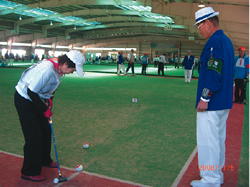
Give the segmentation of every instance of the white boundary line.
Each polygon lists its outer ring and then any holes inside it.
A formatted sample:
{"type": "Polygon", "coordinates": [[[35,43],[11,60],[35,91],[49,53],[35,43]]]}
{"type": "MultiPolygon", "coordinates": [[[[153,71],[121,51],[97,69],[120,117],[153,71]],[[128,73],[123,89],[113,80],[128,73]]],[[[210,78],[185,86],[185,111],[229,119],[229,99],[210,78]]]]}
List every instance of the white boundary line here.
{"type": "MultiPolygon", "coordinates": [[[[92,173],[85,171],[80,171],[82,172],[78,172],[73,174],[69,177],[68,176],[68,180],[71,180],[72,179],[81,173],[98,177],[111,180],[113,181],[117,181],[117,182],[129,184],[138,186],[143,187],[151,187],[149,186],[137,183],[132,182],[125,180],[115,178],[111,177],[109,177],[102,175],[94,173],[92,173]]],[[[0,150],[0,153],[2,153],[13,156],[21,158],[23,158],[23,156],[7,152],[0,150]]],[[[74,168],[69,168],[64,166],[60,166],[60,168],[66,169],[72,171],[76,172],[74,168]]],[[[62,185],[64,183],[59,183],[59,184],[55,186],[58,187],[62,185]]]]}
{"type": "Polygon", "coordinates": [[[182,169],[177,177],[171,187],[177,187],[179,183],[186,171],[188,167],[192,161],[196,154],[198,149],[197,146],[196,146],[189,158],[182,169]]]}

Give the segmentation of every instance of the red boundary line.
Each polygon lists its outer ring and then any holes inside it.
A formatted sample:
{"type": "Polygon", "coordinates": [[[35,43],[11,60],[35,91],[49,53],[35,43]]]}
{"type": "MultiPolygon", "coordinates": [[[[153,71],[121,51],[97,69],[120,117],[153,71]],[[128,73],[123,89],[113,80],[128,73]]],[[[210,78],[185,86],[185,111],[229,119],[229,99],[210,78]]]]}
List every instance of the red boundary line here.
{"type": "Polygon", "coordinates": [[[65,187],[77,187],[81,186],[88,187],[102,187],[106,186],[111,187],[146,187],[148,186],[123,180],[87,172],[83,171],[81,172],[77,172],[73,169],[64,167],[61,167],[61,172],[63,176],[68,178],[67,182],[55,184],[53,183],[53,179],[58,177],[58,172],[57,168],[53,168],[43,167],[41,174],[46,177],[46,180],[39,182],[34,182],[26,180],[21,179],[21,169],[23,161],[23,157],[18,155],[13,154],[0,151],[0,172],[1,170],[0,179],[0,186],[3,187],[45,187],[43,186],[50,187],[56,187],[60,186],[65,187]]]}

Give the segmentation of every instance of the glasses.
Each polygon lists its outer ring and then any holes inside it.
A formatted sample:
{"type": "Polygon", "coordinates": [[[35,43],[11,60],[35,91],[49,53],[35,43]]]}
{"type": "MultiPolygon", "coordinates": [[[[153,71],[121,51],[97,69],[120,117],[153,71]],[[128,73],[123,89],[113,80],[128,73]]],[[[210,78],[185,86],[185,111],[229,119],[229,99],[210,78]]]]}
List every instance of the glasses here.
{"type": "Polygon", "coordinates": [[[205,23],[201,23],[198,27],[199,31],[200,29],[200,27],[205,23]]]}

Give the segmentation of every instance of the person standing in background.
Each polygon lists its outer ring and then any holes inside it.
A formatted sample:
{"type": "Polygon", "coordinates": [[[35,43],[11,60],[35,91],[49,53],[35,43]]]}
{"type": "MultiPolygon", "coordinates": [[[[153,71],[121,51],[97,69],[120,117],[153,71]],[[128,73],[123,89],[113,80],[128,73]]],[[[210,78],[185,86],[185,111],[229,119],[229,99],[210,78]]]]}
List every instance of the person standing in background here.
{"type": "Polygon", "coordinates": [[[10,51],[9,58],[10,59],[9,63],[10,61],[9,65],[12,66],[13,66],[13,62],[15,57],[13,53],[10,51]]]}
{"type": "Polygon", "coordinates": [[[153,59],[154,65],[154,67],[157,67],[157,58],[155,54],[153,59]]]}
{"type": "Polygon", "coordinates": [[[176,54],[175,57],[175,68],[178,67],[179,69],[178,62],[178,58],[176,54]]]}
{"type": "Polygon", "coordinates": [[[5,58],[6,66],[7,68],[9,61],[9,57],[8,50],[5,54],[5,58]]]}
{"type": "Polygon", "coordinates": [[[186,83],[190,83],[192,75],[192,71],[194,64],[194,56],[191,55],[191,50],[189,50],[188,49],[187,54],[184,59],[183,62],[183,69],[185,69],[185,81],[186,83]]]}
{"type": "Polygon", "coordinates": [[[126,72],[126,74],[129,70],[131,66],[132,72],[133,77],[135,75],[134,70],[134,66],[135,58],[133,52],[134,54],[134,50],[132,48],[131,51],[129,54],[128,59],[129,59],[128,66],[126,72]]]}
{"type": "Polygon", "coordinates": [[[128,75],[127,74],[124,67],[124,58],[125,60],[123,53],[123,51],[118,51],[118,66],[117,75],[120,75],[121,68],[124,74],[124,75],[128,75]]]}
{"type": "Polygon", "coordinates": [[[145,53],[144,52],[144,56],[142,56],[142,74],[146,74],[146,70],[148,63],[148,59],[147,55],[149,54],[145,53]]]}
{"type": "Polygon", "coordinates": [[[242,45],[238,50],[239,55],[236,57],[235,62],[234,79],[235,77],[235,99],[234,103],[247,104],[245,100],[246,98],[246,87],[249,74],[249,58],[245,53],[245,49],[242,45]],[[241,95],[239,92],[240,89],[241,95]]]}
{"type": "Polygon", "coordinates": [[[164,76],[164,64],[166,64],[166,54],[164,54],[160,56],[158,66],[158,74],[159,76],[161,71],[163,76],[164,76]]]}

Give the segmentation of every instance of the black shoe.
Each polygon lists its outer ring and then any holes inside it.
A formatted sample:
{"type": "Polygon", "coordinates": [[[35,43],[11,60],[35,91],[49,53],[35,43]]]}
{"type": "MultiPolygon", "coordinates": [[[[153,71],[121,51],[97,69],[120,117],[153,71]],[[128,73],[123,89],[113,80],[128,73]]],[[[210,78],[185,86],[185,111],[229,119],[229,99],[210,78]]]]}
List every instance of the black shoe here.
{"type": "Polygon", "coordinates": [[[233,103],[240,103],[237,101],[233,101],[233,103]]]}

